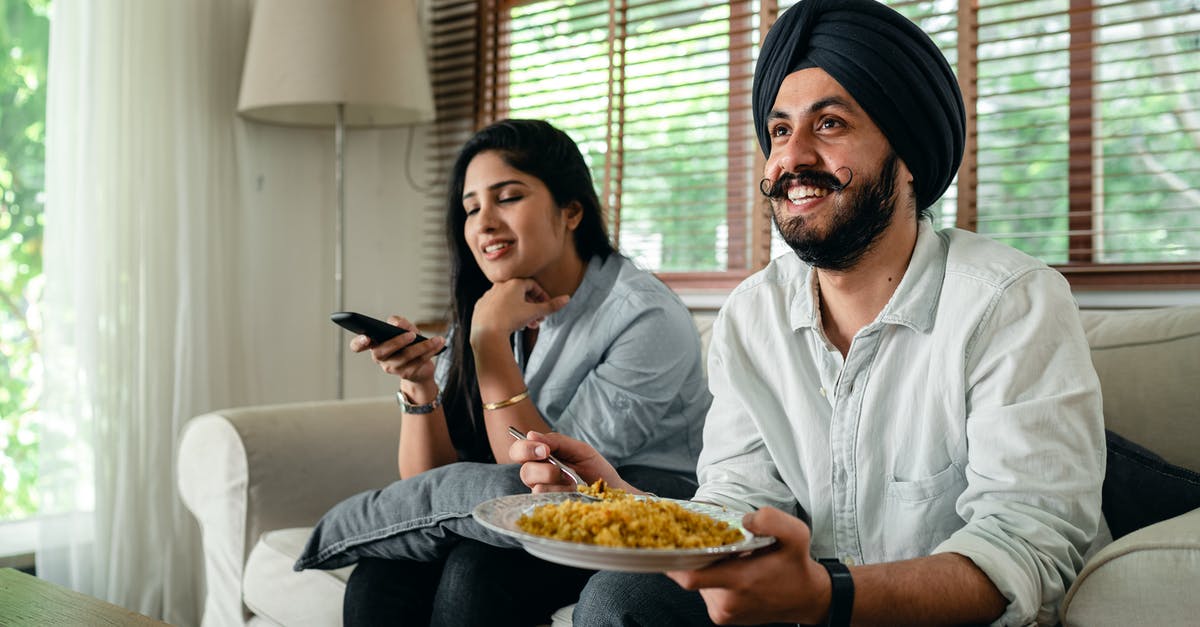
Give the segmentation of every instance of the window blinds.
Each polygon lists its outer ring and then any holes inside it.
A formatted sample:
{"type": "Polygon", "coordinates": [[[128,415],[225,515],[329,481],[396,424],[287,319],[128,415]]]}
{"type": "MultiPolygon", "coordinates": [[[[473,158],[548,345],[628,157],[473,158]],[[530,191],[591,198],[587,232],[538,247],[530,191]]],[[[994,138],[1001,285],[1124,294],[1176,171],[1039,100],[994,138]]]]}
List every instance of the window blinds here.
{"type": "Polygon", "coordinates": [[[666,276],[693,273],[746,275],[753,265],[751,251],[768,237],[761,214],[755,223],[756,148],[749,112],[753,59],[759,36],[758,2],[734,0],[535,0],[510,7],[499,33],[498,58],[507,73],[499,78],[500,116],[546,118],[574,137],[592,168],[612,234],[620,249],[645,267],[666,276]]]}
{"type": "Polygon", "coordinates": [[[1192,3],[1167,0],[1114,1],[1045,0],[1032,2],[993,2],[980,4],[978,15],[978,147],[977,230],[1058,265],[1074,266],[1200,261],[1200,169],[1194,158],[1200,143],[1200,14],[1192,3]]]}
{"type": "Polygon", "coordinates": [[[477,0],[430,0],[427,27],[429,46],[428,56],[436,113],[436,117],[426,145],[427,169],[424,177],[429,187],[422,221],[423,227],[419,235],[424,254],[421,267],[422,291],[418,296],[423,320],[442,320],[449,302],[449,264],[444,226],[445,222],[445,190],[448,183],[447,179],[459,149],[476,129],[478,93],[480,89],[479,31],[482,26],[477,0]]]}
{"type": "MultiPolygon", "coordinates": [[[[968,112],[967,152],[956,182],[933,209],[938,225],[972,228],[1055,264],[1078,286],[1200,285],[1200,169],[1195,158],[1200,141],[1200,12],[1186,0],[981,0],[975,4],[950,0],[906,0],[887,3],[920,25],[942,49],[959,76],[968,112]]],[[[764,265],[772,252],[787,252],[779,242],[772,247],[768,208],[754,187],[762,171],[749,109],[753,64],[764,29],[795,0],[435,0],[434,59],[461,69],[462,77],[443,80],[439,69],[435,92],[464,109],[444,118],[439,100],[439,128],[455,133],[438,139],[451,156],[470,128],[503,116],[545,117],[571,134],[584,152],[609,215],[610,230],[624,251],[677,286],[727,285],[764,265]]]]}

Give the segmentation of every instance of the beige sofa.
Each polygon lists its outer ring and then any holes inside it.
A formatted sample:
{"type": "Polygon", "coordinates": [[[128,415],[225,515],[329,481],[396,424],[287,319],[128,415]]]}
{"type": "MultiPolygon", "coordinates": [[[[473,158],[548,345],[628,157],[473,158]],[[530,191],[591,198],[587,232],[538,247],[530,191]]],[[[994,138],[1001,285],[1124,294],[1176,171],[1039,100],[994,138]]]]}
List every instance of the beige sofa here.
{"type": "MultiPolygon", "coordinates": [[[[178,480],[183,500],[199,521],[203,536],[207,590],[203,625],[339,625],[345,580],[350,570],[293,572],[291,566],[315,522],[330,506],[350,495],[387,484],[396,478],[395,454],[399,415],[391,397],[363,400],[321,402],[232,409],[198,416],[188,423],[180,442],[178,480]]],[[[1200,472],[1200,307],[1114,312],[1085,311],[1082,316],[1102,384],[1107,427],[1177,464],[1200,472]]],[[[1065,600],[1062,613],[1066,625],[1195,625],[1200,608],[1200,509],[1123,537],[1092,556],[1065,600]]],[[[712,314],[696,314],[697,324],[706,340],[712,314]]]]}

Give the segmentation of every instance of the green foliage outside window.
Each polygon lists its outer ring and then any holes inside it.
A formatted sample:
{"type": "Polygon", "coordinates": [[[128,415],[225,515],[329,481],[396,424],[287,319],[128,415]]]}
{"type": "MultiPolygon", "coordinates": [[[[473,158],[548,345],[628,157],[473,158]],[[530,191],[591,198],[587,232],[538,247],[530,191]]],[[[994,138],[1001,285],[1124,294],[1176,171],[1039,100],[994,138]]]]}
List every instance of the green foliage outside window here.
{"type": "Polygon", "coordinates": [[[39,350],[40,327],[37,308],[42,286],[42,257],[45,115],[50,0],[0,0],[0,86],[0,369],[4,374],[0,379],[0,521],[25,517],[36,513],[37,503],[33,489],[38,467],[38,442],[33,423],[37,408],[41,377],[39,350]]]}

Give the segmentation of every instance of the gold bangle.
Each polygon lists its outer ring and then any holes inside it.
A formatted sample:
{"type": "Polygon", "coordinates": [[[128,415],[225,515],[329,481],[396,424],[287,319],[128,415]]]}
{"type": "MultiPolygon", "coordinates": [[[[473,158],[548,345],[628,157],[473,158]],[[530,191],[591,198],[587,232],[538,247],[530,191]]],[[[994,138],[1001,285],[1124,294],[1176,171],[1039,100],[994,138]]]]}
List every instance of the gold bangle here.
{"type": "Polygon", "coordinates": [[[505,408],[516,404],[527,398],[530,394],[527,388],[524,391],[508,399],[493,403],[484,403],[482,407],[485,410],[495,410],[505,408]]]}

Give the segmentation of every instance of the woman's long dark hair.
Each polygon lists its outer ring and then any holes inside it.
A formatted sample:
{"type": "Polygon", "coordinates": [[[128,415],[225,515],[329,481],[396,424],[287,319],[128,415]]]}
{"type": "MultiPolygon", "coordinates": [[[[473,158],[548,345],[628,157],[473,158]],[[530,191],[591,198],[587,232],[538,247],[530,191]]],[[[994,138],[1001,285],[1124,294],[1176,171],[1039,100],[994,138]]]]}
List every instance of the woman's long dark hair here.
{"type": "Polygon", "coordinates": [[[483,421],[483,412],[473,354],[470,344],[471,320],[476,302],[492,285],[477,264],[464,234],[466,216],[462,200],[466,171],[472,159],[481,152],[494,151],[511,167],[535,177],[545,184],[558,207],[564,208],[576,201],[582,208],[582,218],[574,233],[575,248],[585,264],[594,256],[606,258],[614,252],[590,172],[575,142],[564,132],[541,120],[510,120],[497,122],[477,132],[463,147],[453,167],[448,187],[446,227],[450,253],[452,293],[451,298],[450,325],[453,335],[449,357],[451,361],[442,399],[452,441],[463,459],[474,461],[493,460],[483,421]]]}

